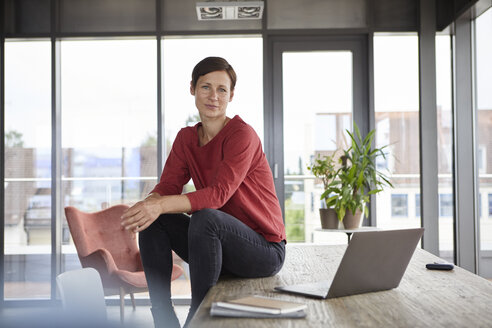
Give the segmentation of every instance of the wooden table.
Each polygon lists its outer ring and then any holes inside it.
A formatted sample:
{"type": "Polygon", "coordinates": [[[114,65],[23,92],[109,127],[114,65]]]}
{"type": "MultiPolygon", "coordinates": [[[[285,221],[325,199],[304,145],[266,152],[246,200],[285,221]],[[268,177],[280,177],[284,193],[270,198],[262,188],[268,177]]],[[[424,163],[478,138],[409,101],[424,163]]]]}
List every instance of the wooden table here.
{"type": "Polygon", "coordinates": [[[398,288],[392,290],[351,296],[326,300],[319,300],[279,293],[272,290],[276,286],[332,279],[345,250],[345,245],[330,246],[326,245],[288,244],[285,265],[277,275],[268,278],[250,279],[229,278],[220,280],[218,284],[211,288],[200,306],[189,327],[349,327],[492,327],[492,283],[457,266],[453,271],[433,271],[425,269],[425,264],[436,261],[437,257],[421,249],[417,249],[398,288]],[[209,313],[212,302],[231,299],[254,294],[307,303],[307,317],[302,319],[255,319],[210,317],[209,313]]]}

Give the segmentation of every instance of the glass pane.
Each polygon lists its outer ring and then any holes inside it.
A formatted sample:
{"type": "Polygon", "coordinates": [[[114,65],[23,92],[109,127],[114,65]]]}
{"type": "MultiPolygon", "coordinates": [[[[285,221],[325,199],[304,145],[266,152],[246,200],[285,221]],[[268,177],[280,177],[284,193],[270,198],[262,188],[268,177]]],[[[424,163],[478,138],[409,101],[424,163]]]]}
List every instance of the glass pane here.
{"type": "Polygon", "coordinates": [[[51,188],[51,47],[49,41],[5,42],[5,193],[5,261],[4,265],[5,285],[5,299],[24,299],[49,298],[51,291],[51,188]]]}
{"type": "MultiPolygon", "coordinates": [[[[313,233],[315,229],[320,227],[319,209],[321,204],[320,197],[323,192],[323,183],[315,179],[306,168],[317,156],[330,155],[347,146],[346,128],[351,130],[353,100],[352,91],[352,53],[348,51],[316,51],[314,52],[283,52],[283,83],[284,151],[285,219],[288,241],[293,242],[314,241],[313,233]]],[[[330,234],[316,234],[317,241],[321,241],[322,235],[331,239],[335,237],[330,234]]],[[[346,243],[346,236],[341,235],[342,241],[346,243]]]]}
{"type": "MultiPolygon", "coordinates": [[[[162,46],[163,52],[162,62],[164,119],[165,146],[166,156],[170,151],[175,138],[181,128],[194,125],[199,121],[198,112],[196,108],[194,98],[190,93],[191,74],[194,67],[199,61],[208,56],[219,56],[225,58],[233,67],[237,75],[237,81],[233,101],[228,105],[227,116],[232,117],[238,115],[247,123],[253,127],[263,142],[263,64],[262,37],[191,37],[176,39],[172,38],[163,40],[162,46]]],[[[188,282],[178,280],[174,282],[173,296],[189,296],[192,291],[188,282]]],[[[194,189],[191,179],[184,191],[188,192],[194,189]]],[[[186,270],[188,265],[181,263],[186,270]]]]}
{"type": "MultiPolygon", "coordinates": [[[[133,204],[147,195],[157,182],[156,91],[156,40],[92,40],[90,41],[61,41],[62,63],[62,147],[63,151],[62,180],[62,194],[65,206],[74,206],[83,211],[94,212],[116,204],[133,204]]],[[[81,267],[73,243],[68,232],[63,237],[64,270],[81,267]]],[[[64,233],[66,230],[66,221],[64,217],[64,233]]]]}
{"type": "Polygon", "coordinates": [[[480,242],[479,274],[487,278],[492,278],[492,263],[491,259],[492,247],[492,219],[490,207],[491,199],[489,194],[492,193],[492,94],[490,90],[492,83],[492,63],[490,59],[492,56],[492,23],[492,9],[490,9],[476,19],[476,58],[477,114],[477,150],[482,157],[477,156],[477,161],[479,181],[478,180],[480,194],[484,196],[484,201],[479,205],[487,207],[480,210],[482,215],[479,218],[480,242]]]}
{"type": "Polygon", "coordinates": [[[453,166],[453,139],[452,94],[451,37],[447,35],[436,36],[436,80],[437,112],[438,160],[438,190],[440,195],[448,195],[449,199],[447,203],[445,215],[442,214],[443,206],[440,207],[439,226],[439,256],[450,262],[454,262],[454,228],[453,215],[454,211],[453,178],[452,174],[453,166]]]}
{"type": "Polygon", "coordinates": [[[376,147],[387,145],[387,159],[384,165],[389,171],[389,176],[394,188],[387,188],[376,195],[377,207],[377,226],[384,229],[420,227],[420,216],[417,212],[417,204],[420,208],[420,186],[419,151],[419,116],[418,39],[416,35],[403,35],[379,34],[374,37],[375,107],[376,135],[376,147]],[[392,194],[407,195],[407,215],[393,216],[391,212],[392,194]]]}
{"type": "Polygon", "coordinates": [[[237,75],[237,81],[233,99],[227,109],[227,116],[232,117],[238,115],[247,123],[253,127],[263,142],[263,66],[262,37],[240,37],[216,38],[202,37],[197,38],[167,39],[163,40],[163,82],[164,88],[163,95],[165,114],[165,129],[167,152],[170,148],[178,131],[184,126],[196,124],[199,119],[193,96],[190,93],[191,74],[194,67],[199,61],[209,56],[219,56],[225,58],[233,67],[237,75]]]}

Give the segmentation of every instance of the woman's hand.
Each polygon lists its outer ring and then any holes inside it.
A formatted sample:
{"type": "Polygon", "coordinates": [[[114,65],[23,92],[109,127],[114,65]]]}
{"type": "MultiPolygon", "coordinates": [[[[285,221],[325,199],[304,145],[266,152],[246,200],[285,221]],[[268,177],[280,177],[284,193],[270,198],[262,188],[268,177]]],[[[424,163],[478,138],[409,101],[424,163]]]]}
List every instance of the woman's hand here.
{"type": "Polygon", "coordinates": [[[134,232],[139,232],[145,229],[153,223],[159,216],[163,212],[161,206],[161,196],[153,194],[143,200],[138,202],[134,205],[125,211],[121,218],[122,219],[121,224],[123,226],[128,230],[132,230],[134,232]]]}
{"type": "Polygon", "coordinates": [[[152,193],[145,199],[137,203],[125,211],[121,218],[122,220],[121,225],[125,227],[125,229],[134,231],[135,232],[139,232],[144,230],[154,222],[161,214],[191,212],[191,204],[187,196],[183,195],[160,196],[158,193],[152,193]]]}

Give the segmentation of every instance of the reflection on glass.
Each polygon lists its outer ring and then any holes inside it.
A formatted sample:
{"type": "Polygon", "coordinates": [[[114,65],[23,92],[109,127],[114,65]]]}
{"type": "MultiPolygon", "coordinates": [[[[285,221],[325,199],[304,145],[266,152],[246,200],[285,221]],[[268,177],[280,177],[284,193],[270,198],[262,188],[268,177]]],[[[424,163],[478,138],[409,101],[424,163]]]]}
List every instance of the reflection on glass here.
{"type": "Polygon", "coordinates": [[[319,208],[321,204],[320,197],[323,192],[323,186],[321,182],[314,179],[307,170],[307,166],[318,156],[328,155],[347,147],[347,136],[345,130],[351,130],[352,114],[352,53],[348,51],[317,51],[313,52],[283,52],[283,87],[284,151],[285,219],[288,241],[311,241],[311,237],[315,228],[320,228],[319,208]]]}
{"type": "Polygon", "coordinates": [[[453,179],[452,175],[453,163],[453,136],[452,99],[451,37],[447,35],[436,36],[436,84],[437,116],[438,158],[438,189],[440,196],[439,237],[439,256],[450,262],[454,262],[454,227],[453,216],[454,210],[453,179]],[[442,207],[443,195],[446,195],[446,206],[442,207]]]}
{"type": "MultiPolygon", "coordinates": [[[[420,185],[419,150],[419,120],[418,39],[416,35],[404,35],[376,34],[374,38],[375,115],[376,147],[389,145],[386,149],[388,153],[386,167],[390,172],[389,176],[394,188],[388,188],[376,195],[377,207],[377,226],[384,229],[420,227],[420,216],[417,212],[417,206],[408,207],[408,205],[420,205],[420,185]],[[406,195],[410,199],[416,200],[407,203],[406,215],[392,216],[392,194],[406,195]]],[[[401,207],[398,212],[402,211],[401,207]]]]}
{"type": "MultiPolygon", "coordinates": [[[[146,196],[157,182],[157,154],[156,57],[156,47],[155,40],[101,40],[79,41],[61,41],[62,65],[61,69],[62,75],[62,195],[65,206],[74,206],[82,211],[93,212],[118,204],[133,204],[146,196]]],[[[70,270],[81,266],[80,265],[72,239],[64,239],[63,244],[63,270],[70,270]]]]}
{"type": "Polygon", "coordinates": [[[492,23],[492,8],[487,11],[476,19],[476,56],[477,108],[478,112],[477,119],[477,148],[481,153],[481,159],[477,156],[478,163],[481,167],[478,172],[479,180],[479,190],[481,195],[488,196],[481,204],[485,206],[488,205],[488,208],[481,210],[482,214],[479,219],[480,243],[480,251],[479,274],[487,278],[492,278],[492,263],[486,259],[491,257],[486,255],[492,250],[492,218],[489,216],[491,212],[490,207],[492,188],[492,94],[490,90],[492,83],[492,63],[489,58],[492,58],[492,23]]]}
{"type": "Polygon", "coordinates": [[[33,299],[50,297],[51,265],[51,118],[51,80],[50,59],[51,49],[49,41],[5,42],[5,163],[3,163],[5,171],[5,210],[3,214],[5,219],[5,262],[3,267],[5,278],[5,299],[33,299]]]}

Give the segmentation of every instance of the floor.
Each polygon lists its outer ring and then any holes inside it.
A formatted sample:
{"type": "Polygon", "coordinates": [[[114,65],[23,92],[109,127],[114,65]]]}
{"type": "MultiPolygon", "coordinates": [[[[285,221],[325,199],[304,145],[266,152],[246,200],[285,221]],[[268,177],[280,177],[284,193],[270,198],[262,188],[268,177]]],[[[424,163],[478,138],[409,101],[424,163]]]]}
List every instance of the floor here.
{"type": "MultiPolygon", "coordinates": [[[[49,281],[39,282],[31,282],[27,281],[15,282],[10,282],[6,281],[4,287],[5,299],[45,299],[50,297],[51,290],[49,281]]],[[[191,294],[191,289],[189,280],[184,276],[181,277],[171,282],[171,291],[173,296],[187,296],[191,294]]],[[[147,293],[137,293],[134,297],[148,299],[150,295],[147,293]]],[[[127,300],[130,296],[126,296],[127,300]]],[[[120,296],[114,296],[117,298],[120,296]]]]}
{"type": "MultiPolygon", "coordinates": [[[[125,318],[123,326],[126,327],[143,327],[141,328],[149,327],[153,327],[153,321],[149,306],[137,306],[134,312],[132,306],[125,306],[125,318]]],[[[184,325],[186,318],[188,314],[189,306],[179,305],[174,308],[182,327],[184,325]]],[[[119,307],[115,306],[107,306],[108,320],[111,322],[120,322],[120,314],[119,307]]]]}
{"type": "MultiPolygon", "coordinates": [[[[30,328],[35,327],[48,328],[55,328],[64,326],[56,319],[59,317],[59,309],[52,309],[37,307],[8,307],[4,308],[0,308],[0,327],[5,328],[30,328]]],[[[125,306],[125,319],[123,325],[120,325],[120,310],[119,306],[107,306],[107,313],[108,321],[112,324],[109,326],[115,328],[124,327],[153,328],[153,321],[149,306],[141,305],[137,305],[135,312],[131,305],[125,306]]],[[[175,310],[181,325],[183,325],[187,317],[189,306],[183,305],[176,305],[175,310]]]]}
{"type": "MultiPolygon", "coordinates": [[[[0,328],[67,328],[61,321],[61,308],[52,308],[40,306],[22,306],[10,305],[7,307],[0,307],[0,328]]],[[[110,296],[106,299],[112,304],[107,306],[107,316],[111,328],[132,327],[144,328],[148,327],[153,328],[153,319],[150,311],[149,298],[148,292],[134,294],[138,304],[135,311],[131,305],[128,294],[125,298],[128,304],[125,308],[124,324],[120,326],[120,319],[119,296],[110,296]]],[[[43,299],[49,297],[50,293],[50,286],[48,282],[37,283],[31,282],[9,282],[5,284],[5,294],[7,299],[11,298],[12,303],[20,299],[43,299]]],[[[190,283],[188,279],[188,275],[184,275],[171,282],[171,289],[172,295],[178,299],[175,304],[175,311],[182,326],[188,314],[189,306],[181,304],[189,304],[189,300],[191,293],[190,283]]]]}

